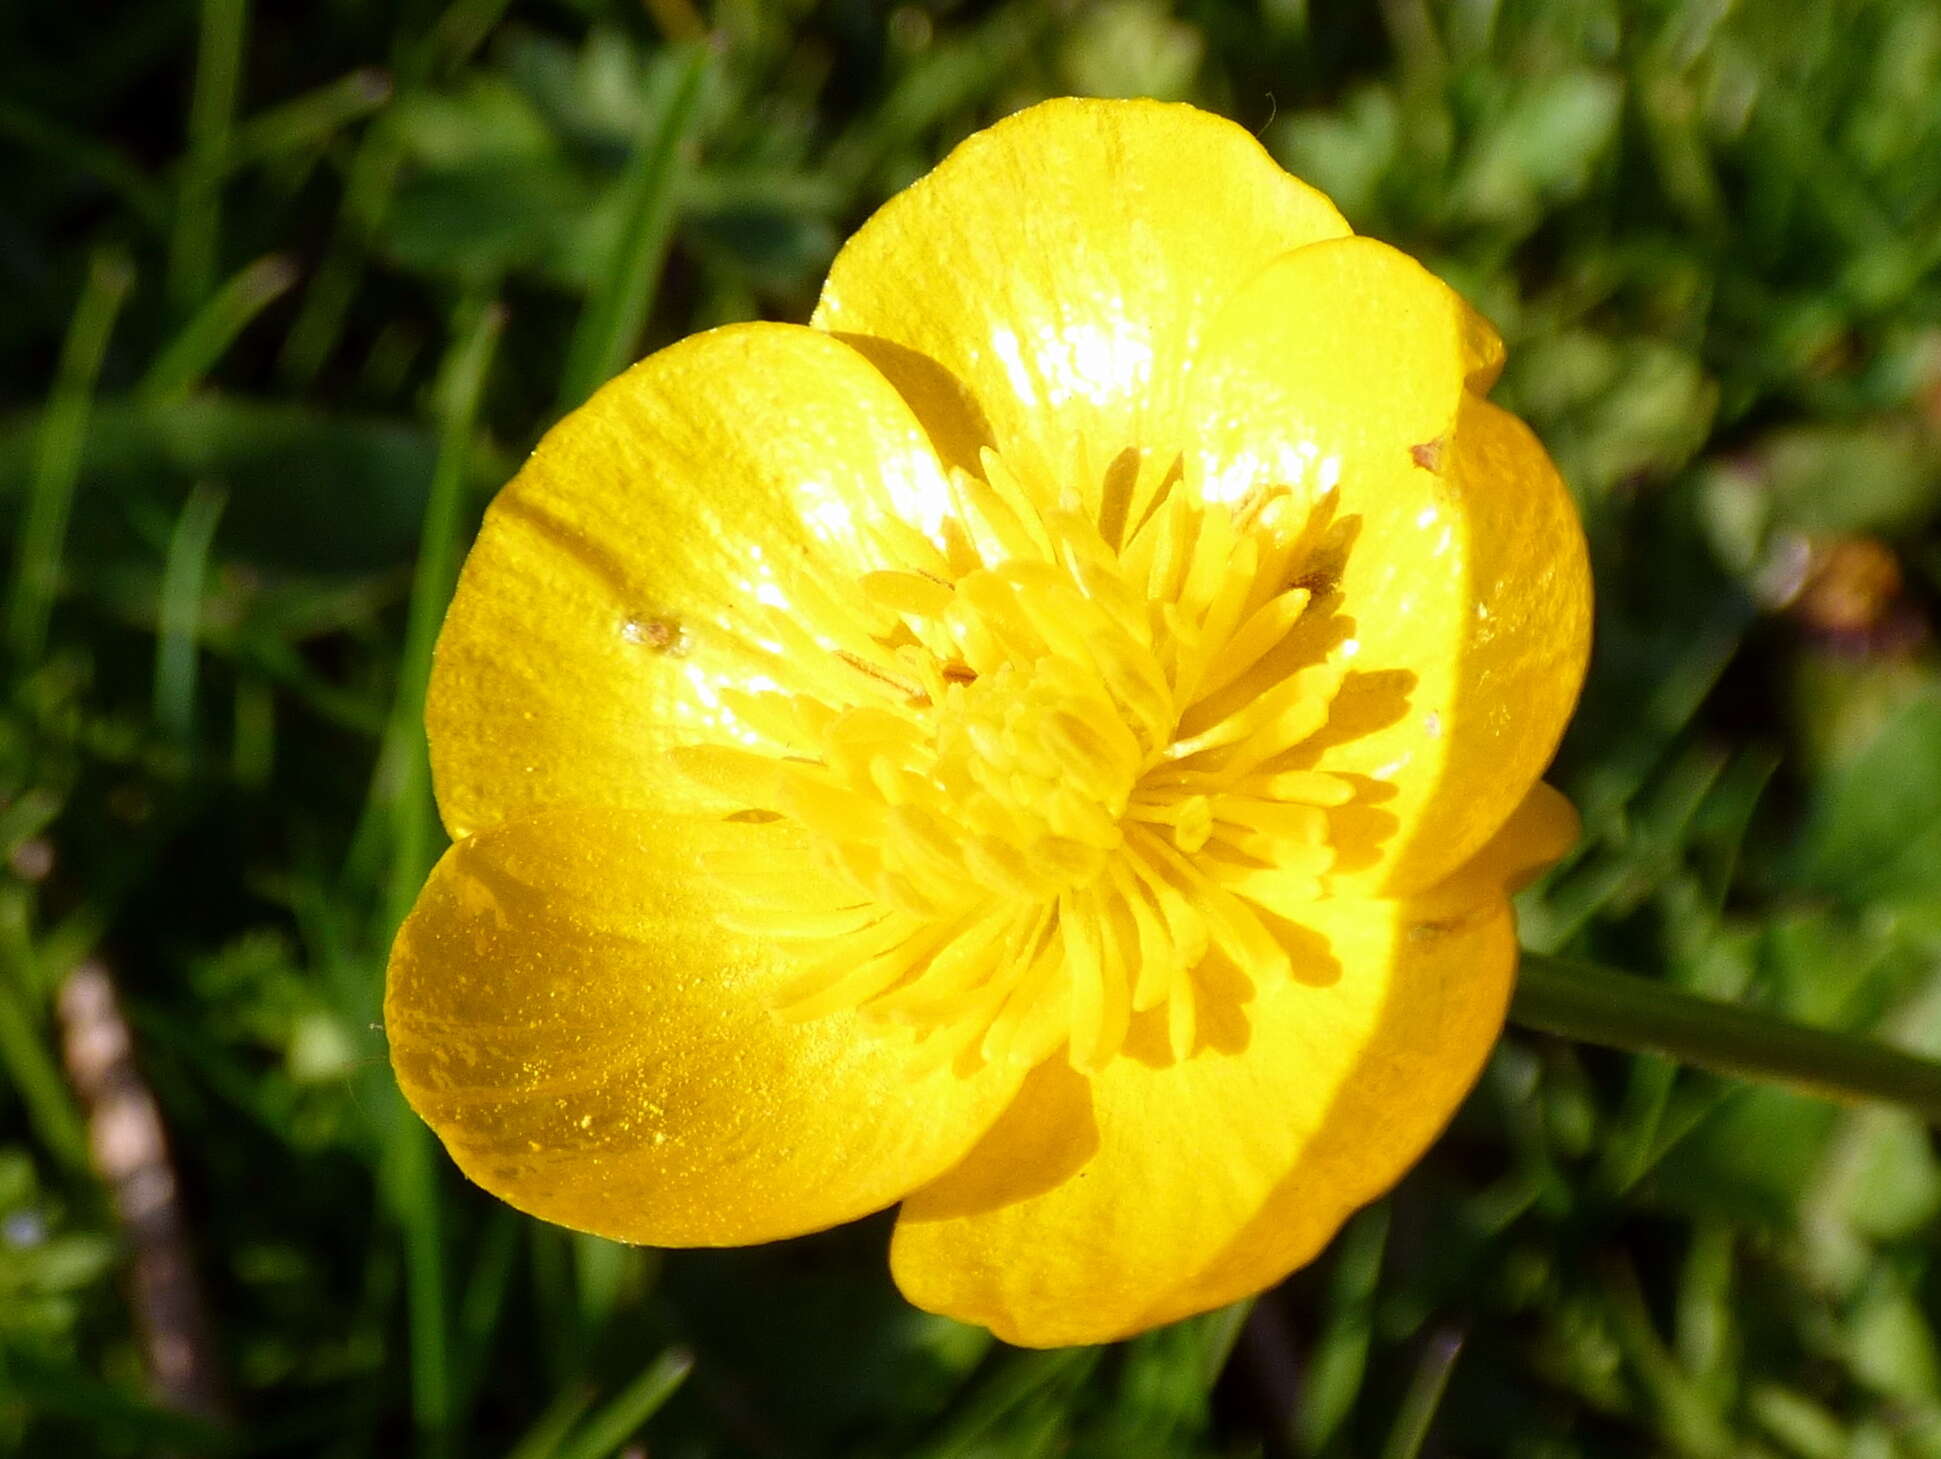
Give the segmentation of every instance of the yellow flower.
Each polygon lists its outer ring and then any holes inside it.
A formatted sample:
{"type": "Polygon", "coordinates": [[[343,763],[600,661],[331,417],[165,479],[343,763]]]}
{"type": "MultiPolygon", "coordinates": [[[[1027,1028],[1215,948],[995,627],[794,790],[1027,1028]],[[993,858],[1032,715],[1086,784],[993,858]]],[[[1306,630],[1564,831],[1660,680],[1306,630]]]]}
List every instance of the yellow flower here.
{"type": "Polygon", "coordinates": [[[1350,231],[1324,197],[1278,170],[1247,132],[1186,106],[1062,100],[1030,109],[974,137],[870,220],[837,257],[811,326],[738,325],[687,339],[632,368],[551,433],[489,513],[442,632],[427,714],[439,802],[454,841],[396,941],[386,1015],[399,1081],[468,1176],[526,1212],[617,1239],[663,1245],[748,1244],[829,1226],[902,1201],[891,1263],[910,1299],[1032,1346],[1108,1340],[1258,1291],[1315,1254],[1350,1212],[1387,1189],[1447,1121],[1499,1029],[1516,956],[1507,887],[1562,852],[1576,831],[1568,805],[1537,782],[1575,699],[1588,645],[1588,579],[1579,525],[1552,466],[1525,426],[1482,398],[1501,360],[1492,329],[1414,261],[1350,231]]]}

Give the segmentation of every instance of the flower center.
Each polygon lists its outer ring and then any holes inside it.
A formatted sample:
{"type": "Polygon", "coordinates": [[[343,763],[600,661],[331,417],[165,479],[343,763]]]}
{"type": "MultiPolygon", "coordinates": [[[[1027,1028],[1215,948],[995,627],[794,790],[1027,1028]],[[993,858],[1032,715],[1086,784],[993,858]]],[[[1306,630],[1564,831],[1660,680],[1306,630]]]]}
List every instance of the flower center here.
{"type": "Polygon", "coordinates": [[[1064,1044],[1074,1065],[1090,1070],[1120,1051],[1139,1015],[1160,1019],[1174,1058],[1189,1054],[1214,963],[1252,979],[1287,974],[1290,960],[1272,924],[1315,896],[1332,861],[1327,810],[1353,798],[1348,782],[1313,768],[1314,746],[1355,646],[1333,608],[1346,535],[1332,519],[1333,498],[1270,488],[1237,503],[1208,502],[1173,478],[1122,544],[1099,528],[1125,511],[1039,510],[997,456],[985,453],[983,478],[954,474],[959,508],[935,542],[911,529],[889,529],[892,566],[839,583],[804,582],[763,610],[782,685],[722,693],[742,745],[698,745],[675,752],[681,769],[727,794],[811,863],[790,876],[761,858],[714,868],[737,908],[727,920],[789,944],[801,959],[781,1001],[784,1014],[807,1019],[849,1007],[911,1029],[937,1059],[1040,1061],[1064,1044]]]}

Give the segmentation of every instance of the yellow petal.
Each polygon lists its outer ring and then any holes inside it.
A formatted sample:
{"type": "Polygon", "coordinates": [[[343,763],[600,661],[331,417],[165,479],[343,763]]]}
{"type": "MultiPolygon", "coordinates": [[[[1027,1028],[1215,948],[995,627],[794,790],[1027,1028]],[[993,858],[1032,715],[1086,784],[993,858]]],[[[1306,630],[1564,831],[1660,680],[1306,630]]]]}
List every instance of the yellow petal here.
{"type": "Polygon", "coordinates": [[[946,485],[925,436],[900,398],[864,358],[831,336],[804,327],[766,324],[728,327],[683,341],[633,367],[555,428],[493,505],[466,565],[438,644],[426,715],[440,810],[455,837],[555,804],[670,809],[695,803],[694,783],[670,772],[661,752],[671,745],[732,738],[718,691],[775,671],[772,616],[831,575],[886,565],[878,531],[917,532],[942,520],[946,485]]]}
{"type": "MultiPolygon", "coordinates": [[[[509,1203],[539,1217],[620,1240],[665,1245],[741,1244],[776,1239],[845,1221],[883,1207],[955,1162],[1008,1103],[1017,1075],[992,1067],[973,1077],[914,1071],[905,1045],[875,1037],[846,1012],[799,1024],[779,1020],[768,1001],[786,970],[760,940],[724,931],[713,919],[698,864],[710,855],[758,853],[770,827],[622,813],[563,812],[506,825],[457,844],[440,863],[396,941],[389,970],[385,1019],[399,1084],[469,1177],[509,1203]]],[[[787,845],[771,850],[787,866],[787,845]]]]}
{"type": "Polygon", "coordinates": [[[1180,1065],[1164,1059],[1162,1030],[1136,1028],[1131,1049],[1085,1083],[1067,1071],[1034,1077],[1011,1109],[961,1165],[905,1200],[891,1252],[898,1285],[919,1306],[987,1326],[1007,1340],[1032,1347],[1107,1341],[1259,1291],[1314,1255],[1352,1211],[1389,1187],[1442,1128],[1481,1067],[1503,1017],[1515,958],[1513,919],[1501,894],[1456,913],[1399,902],[1320,902],[1293,939],[1298,978],[1263,990],[1247,1008],[1244,1047],[1205,1046],[1180,1065]],[[1042,1133],[1052,1128],[1081,1132],[1056,1143],[1042,1133]]]}
{"type": "Polygon", "coordinates": [[[995,446],[1028,489],[1056,495],[1069,491],[1094,510],[1108,470],[1140,477],[1119,510],[1133,513],[1188,441],[1181,410],[1185,368],[1220,303],[1278,253],[1350,230],[1324,196],[1283,172],[1245,129],[1202,111],[1154,102],[1064,99],[1029,108],[968,139],[924,179],[886,203],[838,253],[812,322],[851,335],[917,406],[947,459],[975,472],[979,446],[995,446]]]}
{"type": "Polygon", "coordinates": [[[1232,497],[1259,483],[1338,485],[1337,519],[1352,536],[1340,582],[1340,612],[1353,622],[1353,666],[1320,737],[1316,768],[1385,785],[1333,815],[1339,889],[1402,895],[1433,884],[1469,858],[1507,818],[1553,753],[1579,689],[1590,643],[1590,580],[1580,524],[1568,495],[1542,448],[1522,423],[1464,387],[1490,378],[1500,355],[1491,332],[1455,294],[1407,257],[1370,239],[1317,243],[1273,263],[1228,305],[1195,366],[1195,410],[1203,422],[1201,490],[1232,497]]]}
{"type": "Polygon", "coordinates": [[[1516,892],[1569,852],[1581,837],[1581,822],[1570,800],[1545,782],[1534,785],[1501,828],[1465,864],[1436,885],[1410,899],[1420,908],[1455,915],[1486,899],[1516,892]]]}

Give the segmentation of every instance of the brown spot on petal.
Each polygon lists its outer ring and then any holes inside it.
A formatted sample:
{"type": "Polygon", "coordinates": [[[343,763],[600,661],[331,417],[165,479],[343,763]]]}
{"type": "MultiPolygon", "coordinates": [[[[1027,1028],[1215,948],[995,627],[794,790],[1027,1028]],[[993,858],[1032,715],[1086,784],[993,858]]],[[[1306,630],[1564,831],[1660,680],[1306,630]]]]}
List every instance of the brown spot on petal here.
{"type": "Polygon", "coordinates": [[[1410,446],[1410,455],[1415,464],[1423,469],[1433,473],[1438,471],[1447,442],[1447,436],[1440,436],[1431,441],[1410,446]]]}
{"type": "Polygon", "coordinates": [[[678,655],[685,653],[688,647],[688,636],[682,625],[674,619],[658,616],[630,616],[621,625],[622,636],[629,642],[642,645],[656,652],[678,655]]]}

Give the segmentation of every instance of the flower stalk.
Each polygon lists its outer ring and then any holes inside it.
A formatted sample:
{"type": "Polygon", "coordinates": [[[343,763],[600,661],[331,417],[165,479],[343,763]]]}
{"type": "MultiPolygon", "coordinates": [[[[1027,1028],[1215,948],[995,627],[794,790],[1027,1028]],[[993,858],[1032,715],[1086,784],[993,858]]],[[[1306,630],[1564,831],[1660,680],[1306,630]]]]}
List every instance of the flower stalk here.
{"type": "Polygon", "coordinates": [[[1941,1125],[1941,1063],[1855,1034],[1802,1026],[1774,1013],[1714,1000],[1651,980],[1589,963],[1525,951],[1509,1018],[1526,1028],[1629,1052],[1657,1054],[1720,1074],[1782,1085],[1841,1102],[1878,1102],[1909,1109],[1931,1124],[1941,1125]]]}

